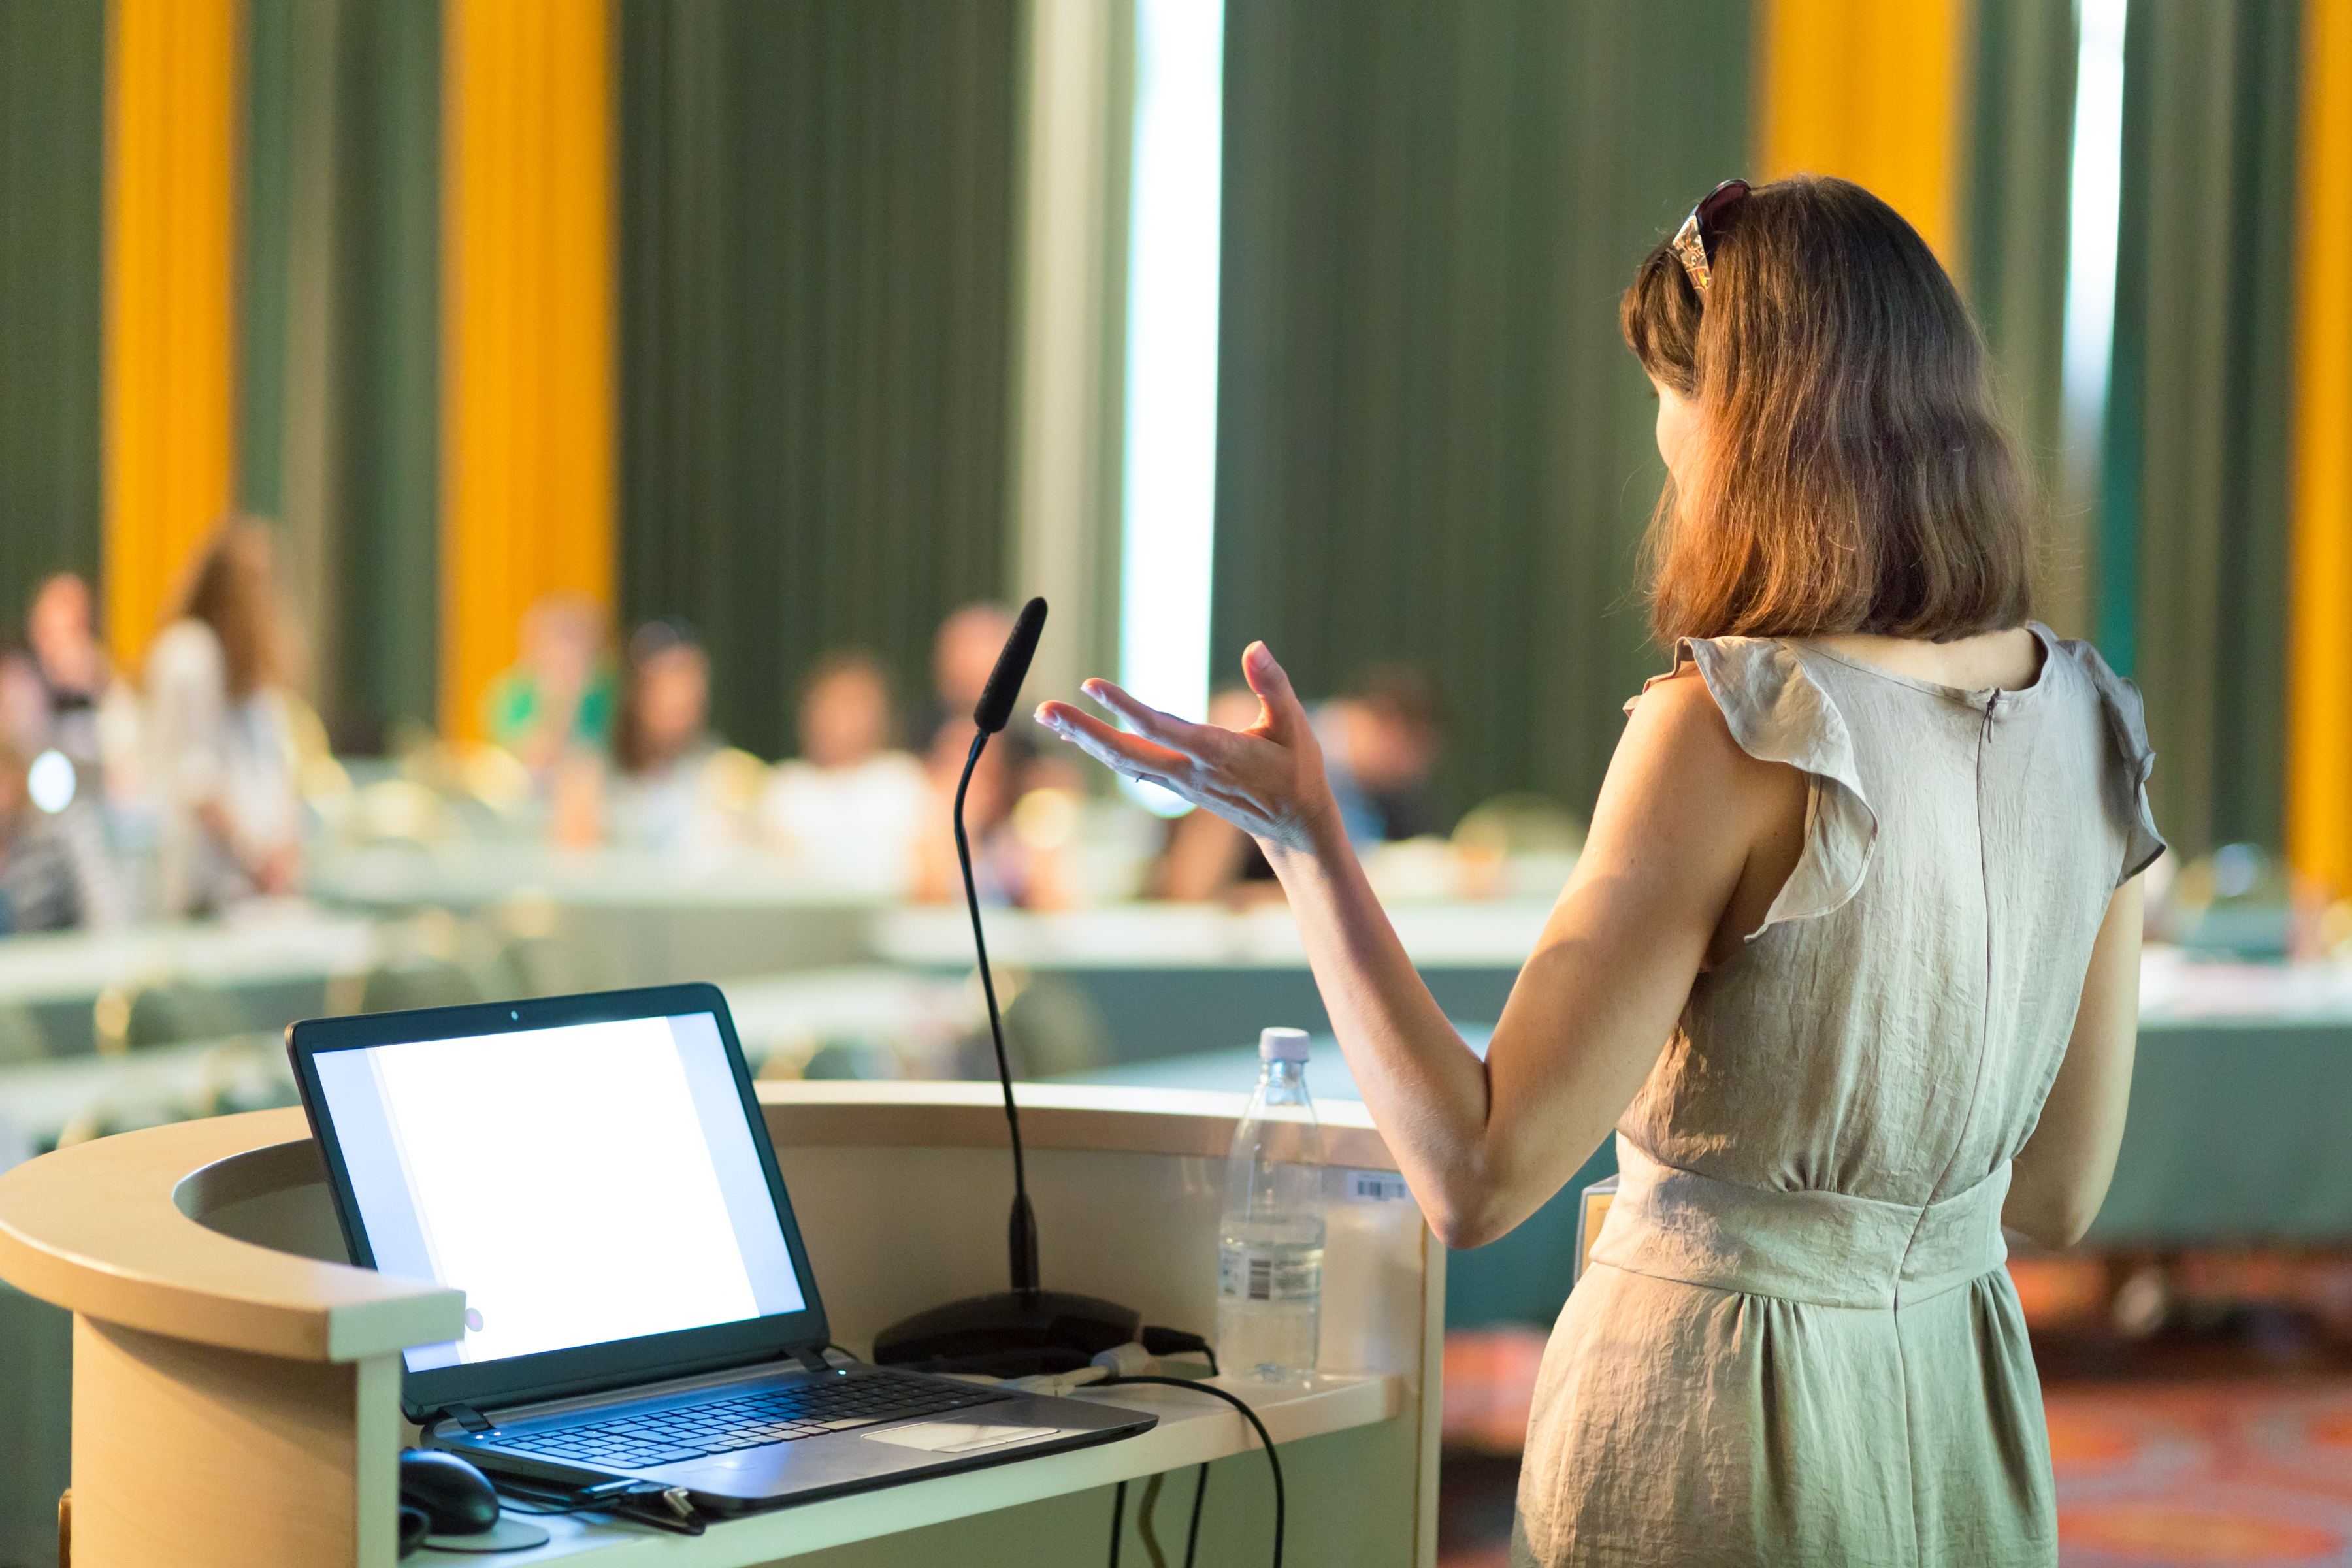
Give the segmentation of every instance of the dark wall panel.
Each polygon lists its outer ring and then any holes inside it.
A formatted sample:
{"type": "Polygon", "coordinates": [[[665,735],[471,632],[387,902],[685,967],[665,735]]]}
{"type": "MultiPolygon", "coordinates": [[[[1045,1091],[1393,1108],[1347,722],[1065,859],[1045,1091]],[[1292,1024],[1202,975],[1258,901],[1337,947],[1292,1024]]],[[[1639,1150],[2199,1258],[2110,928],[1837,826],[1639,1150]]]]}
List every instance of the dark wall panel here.
{"type": "Polygon", "coordinates": [[[48,572],[71,568],[94,578],[100,563],[100,461],[104,6],[45,0],[0,0],[0,627],[14,637],[30,593],[48,572]]]}
{"type": "Polygon", "coordinates": [[[1018,6],[1007,0],[940,5],[929,0],[625,0],[620,12],[621,461],[620,584],[627,619],[681,614],[698,625],[714,654],[714,722],[733,742],[771,756],[790,749],[793,689],[817,654],[845,644],[870,647],[892,665],[903,700],[926,690],[929,637],[955,605],[998,592],[1003,568],[1018,6]]]}
{"type": "Polygon", "coordinates": [[[1454,715],[1454,741],[1438,785],[1451,812],[1504,789],[1538,789],[1588,811],[1622,725],[1620,705],[1664,659],[1648,640],[1634,552],[1664,475],[1652,441],[1654,402],[1616,330],[1616,300],[1640,258],[1716,181],[1746,171],[1750,7],[1732,0],[1654,8],[1536,0],[1259,0],[1228,9],[1223,306],[1213,655],[1218,682],[1237,679],[1239,649],[1263,636],[1308,695],[1332,694],[1369,662],[1407,658],[1437,679],[1454,715]]]}

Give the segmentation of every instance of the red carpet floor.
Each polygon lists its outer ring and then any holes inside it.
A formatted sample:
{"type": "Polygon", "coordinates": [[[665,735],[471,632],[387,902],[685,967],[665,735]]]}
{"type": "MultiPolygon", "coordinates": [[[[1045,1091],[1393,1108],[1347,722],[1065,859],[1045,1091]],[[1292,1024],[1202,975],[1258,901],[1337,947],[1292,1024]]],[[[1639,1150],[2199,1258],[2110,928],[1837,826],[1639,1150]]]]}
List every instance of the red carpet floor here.
{"type": "Polygon", "coordinates": [[[2232,1382],[2132,1387],[2055,1387],[2045,1392],[2059,1500],[2062,1561],[2068,1568],[2242,1568],[2352,1566],[2352,1380],[2232,1382]]]}
{"type": "MultiPolygon", "coordinates": [[[[2045,1390],[2059,1502],[2062,1564],[2079,1568],[2352,1568],[2352,1377],[2309,1375],[2288,1378],[2251,1376],[2158,1383],[2051,1384],[2045,1390]]],[[[1528,1330],[1448,1336],[1445,1425],[1450,1444],[1441,1500],[1441,1563],[1447,1568],[1502,1568],[1510,1521],[1509,1497],[1541,1336],[1528,1330]]]]}

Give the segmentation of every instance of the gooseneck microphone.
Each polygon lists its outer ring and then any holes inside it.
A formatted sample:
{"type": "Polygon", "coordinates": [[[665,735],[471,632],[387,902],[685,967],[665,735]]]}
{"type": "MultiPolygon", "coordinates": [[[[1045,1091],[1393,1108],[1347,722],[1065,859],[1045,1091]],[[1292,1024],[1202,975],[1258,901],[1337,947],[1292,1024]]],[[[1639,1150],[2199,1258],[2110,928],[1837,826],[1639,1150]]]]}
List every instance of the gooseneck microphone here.
{"type": "Polygon", "coordinates": [[[953,827],[1012,1146],[1014,1192],[1008,1232],[1011,1291],[956,1300],[907,1319],[877,1335],[873,1359],[878,1363],[1009,1377],[1076,1370],[1101,1352],[1135,1340],[1140,1330],[1140,1313],[1098,1299],[1042,1289],[1036,1222],[1025,1185],[1025,1161],[1000,1008],[990,966],[965,821],[968,788],[989,739],[1005,728],[1034,654],[1048,609],[1039,596],[1024,605],[972,714],[977,728],[954,795],[953,827]]]}
{"type": "Polygon", "coordinates": [[[1034,655],[1047,614],[1046,602],[1041,597],[1032,597],[1022,609],[974,709],[973,718],[980,733],[972,752],[976,757],[981,741],[1004,730],[1034,655]]]}
{"type": "Polygon", "coordinates": [[[1037,1234],[1025,1181],[1025,1163],[999,1005],[987,952],[965,823],[965,796],[981,755],[991,736],[1003,731],[1034,655],[1048,609],[1043,597],[1032,597],[1020,613],[973,711],[976,731],[955,794],[953,828],[1011,1140],[1015,1188],[1008,1234],[1012,1289],[1033,1296],[1040,1286],[1037,1234]]]}

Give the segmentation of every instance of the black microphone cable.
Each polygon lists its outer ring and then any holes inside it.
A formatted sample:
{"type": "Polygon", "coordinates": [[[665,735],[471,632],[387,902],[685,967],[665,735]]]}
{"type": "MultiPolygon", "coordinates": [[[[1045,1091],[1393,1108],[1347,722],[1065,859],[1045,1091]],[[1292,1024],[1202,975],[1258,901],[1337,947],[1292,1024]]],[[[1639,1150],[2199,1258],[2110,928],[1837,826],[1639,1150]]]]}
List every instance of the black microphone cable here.
{"type": "MultiPolygon", "coordinates": [[[[1273,1538],[1273,1568],[1282,1568],[1286,1510],[1286,1487],[1279,1457],[1269,1433],[1254,1409],[1240,1397],[1213,1384],[1183,1378],[1157,1375],[1127,1375],[1115,1373],[1088,1385],[1093,1388],[1108,1388],[1122,1384],[1154,1384],[1195,1391],[1215,1396],[1234,1407],[1256,1432],[1268,1459],[1275,1494],[1275,1523],[1273,1538]]],[[[1198,1531],[1200,1499],[1205,1489],[1207,1466],[1202,1465],[1201,1489],[1196,1489],[1192,1537],[1188,1539],[1187,1560],[1190,1563],[1198,1531]]],[[[1123,1483],[1118,1497],[1123,1511],[1124,1489],[1123,1483]]],[[[1117,1562],[1115,1535],[1113,1562],[1117,1562]]]]}
{"type": "Polygon", "coordinates": [[[1186,1540],[1184,1568],[1194,1568],[1194,1558],[1203,1503],[1210,1473],[1210,1464],[1204,1460],[1199,1468],[1186,1540]]]}

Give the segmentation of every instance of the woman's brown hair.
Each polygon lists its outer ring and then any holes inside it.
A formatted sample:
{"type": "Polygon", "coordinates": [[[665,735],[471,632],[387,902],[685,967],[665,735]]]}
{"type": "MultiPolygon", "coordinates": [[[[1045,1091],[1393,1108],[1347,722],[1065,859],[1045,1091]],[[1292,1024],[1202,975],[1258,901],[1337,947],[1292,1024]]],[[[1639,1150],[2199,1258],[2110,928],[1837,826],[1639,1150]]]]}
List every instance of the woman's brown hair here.
{"type": "Polygon", "coordinates": [[[230,517],[218,527],[197,559],[173,619],[197,619],[211,628],[221,647],[228,691],[233,700],[242,701],[262,689],[282,683],[288,677],[284,608],[277,592],[274,536],[268,524],[248,517],[230,517]]]}
{"type": "Polygon", "coordinates": [[[1695,405],[1688,492],[1668,480],[1646,540],[1654,633],[1670,647],[1679,637],[1874,634],[1945,641],[2021,625],[2030,613],[2030,495],[2021,465],[1998,410],[1981,339],[1948,277],[1911,226],[1867,190],[1840,179],[1800,177],[1759,187],[1717,216],[1709,288],[1703,299],[1668,244],[1652,250],[1622,299],[1621,325],[1628,345],[1652,377],[1695,405]]]}

